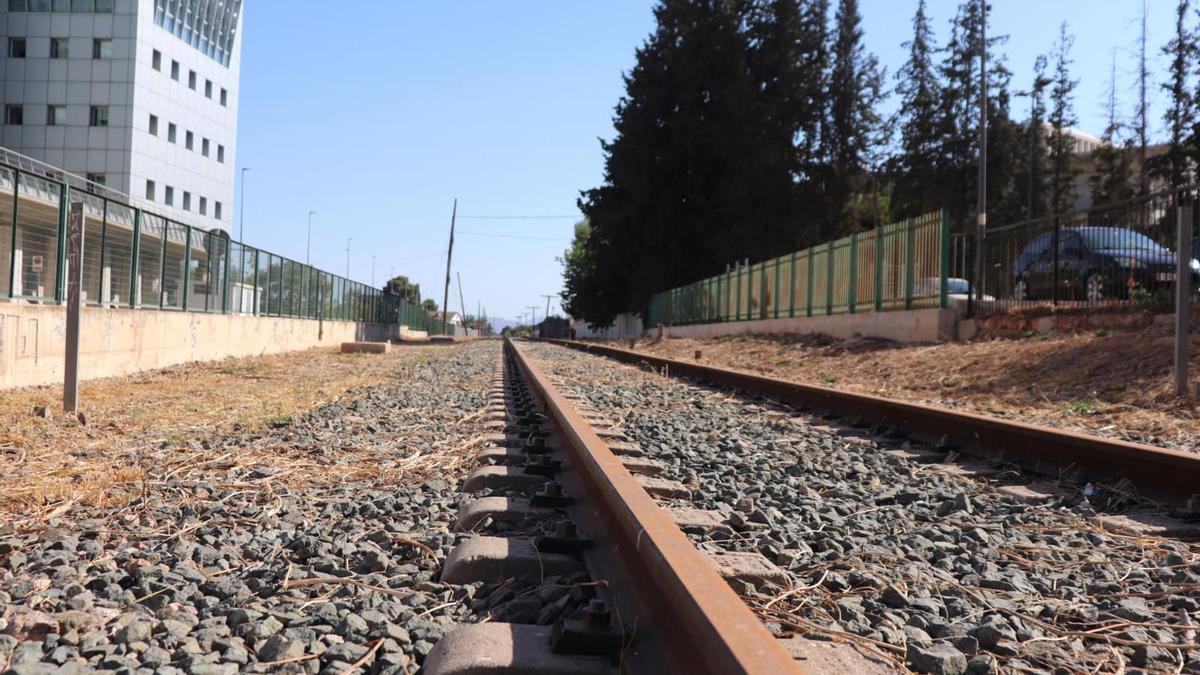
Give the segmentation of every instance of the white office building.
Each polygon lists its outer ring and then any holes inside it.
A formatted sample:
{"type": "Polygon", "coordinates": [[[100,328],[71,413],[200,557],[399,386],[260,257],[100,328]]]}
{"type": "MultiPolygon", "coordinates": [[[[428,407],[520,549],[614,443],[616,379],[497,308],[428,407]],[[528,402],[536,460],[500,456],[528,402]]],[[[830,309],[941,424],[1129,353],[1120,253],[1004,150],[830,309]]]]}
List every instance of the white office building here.
{"type": "Polygon", "coordinates": [[[231,231],[241,42],[241,0],[0,0],[0,42],[3,46],[0,145],[132,196],[157,212],[201,228],[231,231]]]}

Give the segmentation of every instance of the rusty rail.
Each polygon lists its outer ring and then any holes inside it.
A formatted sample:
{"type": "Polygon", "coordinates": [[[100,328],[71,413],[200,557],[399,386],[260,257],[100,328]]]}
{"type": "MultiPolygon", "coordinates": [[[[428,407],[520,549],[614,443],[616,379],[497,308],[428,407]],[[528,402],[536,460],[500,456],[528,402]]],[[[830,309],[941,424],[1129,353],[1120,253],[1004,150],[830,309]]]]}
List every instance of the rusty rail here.
{"type": "Polygon", "coordinates": [[[1078,470],[1088,480],[1108,482],[1124,478],[1130,480],[1142,493],[1181,506],[1191,495],[1200,492],[1200,454],[1156,447],[971,413],[780,379],[757,374],[650,355],[605,345],[565,340],[545,341],[635,364],[644,364],[672,375],[739,389],[797,406],[825,411],[841,416],[861,418],[928,439],[935,444],[951,446],[964,453],[1015,462],[1030,471],[1055,477],[1078,470]]]}
{"type": "Polygon", "coordinates": [[[621,613],[621,623],[632,638],[631,648],[659,651],[650,661],[670,665],[670,672],[705,673],[797,673],[801,671],[786,651],[616,457],[590,426],[513,341],[504,342],[535,395],[540,399],[571,460],[573,478],[588,497],[582,501],[593,522],[604,531],[594,534],[595,544],[585,555],[594,578],[608,581],[621,613]]]}

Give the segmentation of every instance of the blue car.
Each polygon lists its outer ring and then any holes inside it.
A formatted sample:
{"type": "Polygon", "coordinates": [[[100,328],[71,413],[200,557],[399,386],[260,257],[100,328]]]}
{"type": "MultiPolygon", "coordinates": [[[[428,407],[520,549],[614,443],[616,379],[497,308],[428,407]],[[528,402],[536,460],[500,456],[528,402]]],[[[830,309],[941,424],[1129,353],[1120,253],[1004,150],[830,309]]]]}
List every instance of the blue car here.
{"type": "MultiPolygon", "coordinates": [[[[1127,298],[1132,289],[1139,288],[1151,291],[1174,284],[1176,273],[1176,255],[1146,235],[1126,228],[1091,226],[1063,227],[1059,232],[1058,253],[1058,298],[1065,300],[1083,300],[1095,302],[1110,298],[1127,298]]],[[[1025,247],[1014,264],[1012,297],[1016,300],[1046,299],[1055,297],[1055,253],[1053,249],[1053,231],[1035,236],[1025,247]]],[[[1200,277],[1200,263],[1194,257],[1190,262],[1193,282],[1200,277]]]]}

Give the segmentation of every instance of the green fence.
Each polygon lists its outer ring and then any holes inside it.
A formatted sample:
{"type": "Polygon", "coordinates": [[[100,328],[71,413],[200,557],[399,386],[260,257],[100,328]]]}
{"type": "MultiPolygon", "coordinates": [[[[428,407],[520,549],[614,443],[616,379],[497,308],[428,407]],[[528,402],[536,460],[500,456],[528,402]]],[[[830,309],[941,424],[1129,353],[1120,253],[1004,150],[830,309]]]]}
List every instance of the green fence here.
{"type": "Polygon", "coordinates": [[[395,295],[232,240],[222,230],[204,231],[135,206],[0,162],[0,297],[36,303],[60,303],[65,301],[66,259],[65,232],[70,203],[84,204],[85,224],[81,296],[87,305],[264,316],[289,317],[404,325],[417,330],[440,331],[440,323],[419,307],[395,295]]]}
{"type": "Polygon", "coordinates": [[[653,295],[649,304],[648,325],[677,325],[838,314],[947,306],[949,293],[950,220],[945,210],[855,234],[761,262],[653,295]]]}

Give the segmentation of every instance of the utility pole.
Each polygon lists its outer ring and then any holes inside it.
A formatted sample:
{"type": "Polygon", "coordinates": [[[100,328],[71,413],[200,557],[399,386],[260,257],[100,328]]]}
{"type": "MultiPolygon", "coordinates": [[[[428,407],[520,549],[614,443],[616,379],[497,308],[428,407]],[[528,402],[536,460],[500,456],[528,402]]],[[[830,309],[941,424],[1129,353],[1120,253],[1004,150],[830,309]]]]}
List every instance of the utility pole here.
{"type": "Polygon", "coordinates": [[[313,211],[308,211],[308,219],[306,251],[306,265],[311,265],[310,255],[311,247],[311,239],[312,217],[317,212],[313,211]]]}
{"type": "Polygon", "coordinates": [[[548,319],[550,311],[550,303],[551,299],[555,297],[554,295],[542,295],[541,297],[545,298],[546,300],[545,318],[548,319]]]}
{"type": "Polygon", "coordinates": [[[1177,206],[1176,211],[1177,229],[1176,280],[1175,285],[1176,293],[1174,370],[1175,392],[1176,396],[1188,396],[1188,378],[1190,335],[1191,291],[1192,287],[1191,254],[1193,229],[1192,206],[1177,206]]]}
{"type": "Polygon", "coordinates": [[[239,238],[242,243],[245,243],[244,224],[244,209],[246,196],[245,187],[245,173],[251,169],[248,167],[243,167],[241,171],[241,184],[240,207],[240,233],[239,238]]]}
{"type": "Polygon", "coordinates": [[[347,238],[346,255],[346,279],[349,279],[350,275],[350,244],[352,240],[352,236],[347,238]]]}
{"type": "Polygon", "coordinates": [[[526,306],[530,311],[530,320],[531,336],[536,324],[536,312],[537,306],[526,306]]]}
{"type": "Polygon", "coordinates": [[[455,198],[453,203],[449,242],[447,257],[446,275],[442,307],[443,318],[442,323],[442,333],[446,335],[448,309],[447,311],[448,297],[448,293],[450,282],[450,272],[454,239],[454,231],[456,218],[457,202],[457,198],[455,198]]]}
{"type": "Polygon", "coordinates": [[[987,40],[986,36],[987,16],[987,0],[978,0],[981,15],[979,52],[980,57],[979,144],[979,172],[975,264],[976,269],[974,291],[967,296],[969,305],[974,297],[982,297],[984,290],[983,280],[985,261],[984,251],[987,219],[987,114],[988,110],[987,95],[987,40]]]}

